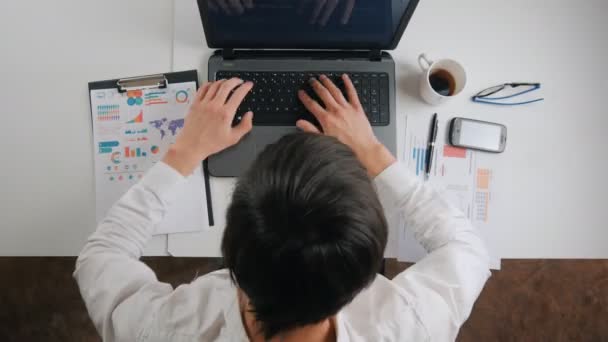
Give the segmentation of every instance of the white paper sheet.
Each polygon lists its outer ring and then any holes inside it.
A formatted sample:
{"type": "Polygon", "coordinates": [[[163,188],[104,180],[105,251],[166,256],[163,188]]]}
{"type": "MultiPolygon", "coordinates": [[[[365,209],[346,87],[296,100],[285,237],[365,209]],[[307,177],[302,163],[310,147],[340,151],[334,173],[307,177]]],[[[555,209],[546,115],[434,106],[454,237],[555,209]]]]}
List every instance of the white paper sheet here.
{"type": "MultiPolygon", "coordinates": [[[[477,156],[478,152],[453,147],[446,144],[447,138],[447,121],[439,122],[439,133],[437,138],[431,172],[428,182],[450,203],[462,211],[480,231],[484,235],[483,230],[489,228],[487,224],[491,218],[491,196],[492,168],[479,162],[477,156]]],[[[401,161],[406,164],[409,170],[423,181],[425,177],[424,169],[426,154],[427,142],[431,120],[431,115],[408,115],[406,119],[406,131],[404,151],[401,161]]],[[[408,230],[404,222],[400,222],[399,244],[398,257],[399,261],[415,262],[421,259],[426,253],[422,247],[408,230]]],[[[495,251],[490,251],[491,257],[491,268],[500,270],[500,257],[496,255],[495,251]]]]}
{"type": "MultiPolygon", "coordinates": [[[[119,93],[117,89],[92,90],[90,95],[94,136],[94,149],[96,189],[96,217],[98,222],[105,216],[110,207],[156,163],[160,160],[171,144],[175,142],[176,135],[183,127],[184,119],[196,90],[196,82],[169,84],[166,89],[151,89],[119,93]]],[[[173,233],[201,231],[208,226],[206,210],[205,187],[202,168],[198,168],[181,187],[177,201],[168,210],[166,217],[155,229],[154,235],[173,233]]]]}

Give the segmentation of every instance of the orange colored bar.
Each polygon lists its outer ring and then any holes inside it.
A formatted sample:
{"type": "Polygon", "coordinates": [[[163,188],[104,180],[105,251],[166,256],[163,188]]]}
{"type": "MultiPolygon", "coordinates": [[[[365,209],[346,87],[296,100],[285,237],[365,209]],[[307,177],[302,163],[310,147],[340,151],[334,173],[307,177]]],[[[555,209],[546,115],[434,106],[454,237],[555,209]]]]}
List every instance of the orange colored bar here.
{"type": "Polygon", "coordinates": [[[444,157],[461,158],[466,158],[467,150],[463,148],[453,147],[454,146],[445,145],[444,148],[443,155],[444,157]]]}

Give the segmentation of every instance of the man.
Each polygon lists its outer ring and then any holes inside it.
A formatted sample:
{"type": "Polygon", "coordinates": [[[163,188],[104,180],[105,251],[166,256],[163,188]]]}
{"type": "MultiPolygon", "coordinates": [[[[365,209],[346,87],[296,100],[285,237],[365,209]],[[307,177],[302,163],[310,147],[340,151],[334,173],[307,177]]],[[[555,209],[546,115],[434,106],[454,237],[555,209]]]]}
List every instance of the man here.
{"type": "Polygon", "coordinates": [[[161,220],[178,184],[197,167],[203,159],[234,144],[252,128],[252,113],[247,113],[239,125],[233,128],[231,124],[237,108],[253,85],[234,79],[205,84],[199,89],[183,130],[164,158],[147,173],[145,177],[117,202],[89,240],[78,259],[74,275],[93,321],[105,341],[447,341],[455,339],[489,275],[487,252],[478,234],[461,212],[451,207],[432,190],[407,172],[375,138],[350,80],[344,75],[346,98],[326,76],[311,80],[312,87],[323,102],[323,107],[301,91],[299,98],[319,121],[323,132],[309,122],[299,121],[297,126],[306,132],[286,137],[267,148],[237,184],[228,213],[222,249],[228,269],[206,275],[176,289],[157,280],[153,272],[138,260],[155,224],[161,220]],[[422,260],[390,281],[377,274],[387,241],[387,229],[382,210],[398,212],[429,254],[422,260]]]}

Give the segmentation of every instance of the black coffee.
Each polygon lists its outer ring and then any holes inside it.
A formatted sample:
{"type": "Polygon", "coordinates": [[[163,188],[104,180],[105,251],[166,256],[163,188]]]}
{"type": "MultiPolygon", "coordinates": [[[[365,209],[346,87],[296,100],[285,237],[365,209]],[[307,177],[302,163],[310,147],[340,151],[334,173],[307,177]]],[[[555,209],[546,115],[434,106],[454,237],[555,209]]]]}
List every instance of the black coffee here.
{"type": "Polygon", "coordinates": [[[454,78],[447,70],[441,69],[432,72],[429,78],[430,84],[434,91],[441,95],[446,96],[450,96],[454,94],[456,87],[456,83],[454,78]]]}

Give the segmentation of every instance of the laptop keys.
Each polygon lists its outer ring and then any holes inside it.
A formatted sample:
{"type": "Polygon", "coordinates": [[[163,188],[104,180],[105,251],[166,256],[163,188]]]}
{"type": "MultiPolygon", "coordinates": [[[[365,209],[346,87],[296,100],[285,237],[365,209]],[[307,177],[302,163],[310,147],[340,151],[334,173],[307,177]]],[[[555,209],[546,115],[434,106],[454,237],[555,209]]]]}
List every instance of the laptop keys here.
{"type": "MultiPolygon", "coordinates": [[[[323,105],[323,103],[313,90],[309,83],[310,78],[318,78],[322,73],[332,80],[341,91],[345,93],[345,87],[342,79],[343,71],[274,72],[228,71],[218,71],[215,76],[216,80],[237,77],[254,83],[254,88],[247,96],[238,110],[232,125],[236,125],[241,121],[244,114],[250,110],[254,112],[254,125],[262,125],[293,126],[299,118],[311,121],[318,126],[318,122],[301,104],[297,94],[300,89],[304,90],[314,99],[323,105]]],[[[388,73],[349,73],[348,74],[357,92],[365,112],[372,125],[388,125],[390,121],[388,73]]]]}

